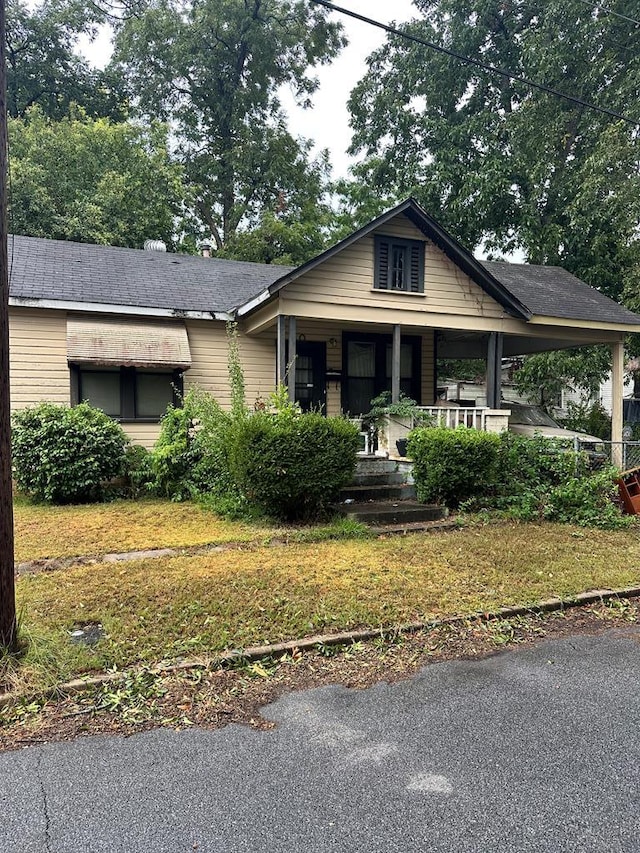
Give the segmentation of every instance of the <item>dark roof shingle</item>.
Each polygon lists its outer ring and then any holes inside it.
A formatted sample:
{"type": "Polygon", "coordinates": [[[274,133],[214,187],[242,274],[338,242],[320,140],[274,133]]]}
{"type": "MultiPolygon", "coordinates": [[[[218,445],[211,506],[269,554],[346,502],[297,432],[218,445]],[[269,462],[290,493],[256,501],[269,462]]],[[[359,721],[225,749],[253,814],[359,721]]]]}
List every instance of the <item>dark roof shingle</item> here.
{"type": "Polygon", "coordinates": [[[217,259],[153,251],[148,251],[20,236],[9,237],[10,296],[21,299],[52,300],[165,309],[178,311],[226,312],[251,299],[292,269],[287,267],[217,259]]]}
{"type": "Polygon", "coordinates": [[[640,325],[640,317],[582,281],[561,267],[482,261],[482,265],[508,290],[535,315],[569,319],[640,325]]]}

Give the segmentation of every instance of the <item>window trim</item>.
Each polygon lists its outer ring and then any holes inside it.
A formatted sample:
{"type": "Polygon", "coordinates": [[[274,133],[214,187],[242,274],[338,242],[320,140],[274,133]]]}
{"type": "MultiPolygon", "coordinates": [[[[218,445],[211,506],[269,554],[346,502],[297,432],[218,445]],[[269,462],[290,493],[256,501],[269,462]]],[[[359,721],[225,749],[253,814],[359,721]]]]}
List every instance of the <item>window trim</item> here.
{"type": "MultiPolygon", "coordinates": [[[[171,404],[176,407],[181,407],[184,390],[184,369],[178,368],[164,370],[160,368],[140,369],[133,367],[120,366],[111,369],[107,368],[105,372],[119,373],[121,413],[119,417],[111,416],[113,420],[122,423],[146,423],[155,424],[159,423],[161,417],[137,417],[136,412],[136,377],[139,369],[145,374],[167,375],[171,374],[171,382],[173,389],[171,404]]],[[[91,372],[101,365],[72,363],[70,367],[70,401],[72,406],[78,405],[82,401],[80,396],[81,376],[82,371],[91,372]]]]}
{"type": "Polygon", "coordinates": [[[400,293],[411,295],[424,295],[424,282],[426,242],[376,233],[374,237],[374,290],[395,294],[400,293]],[[405,255],[403,288],[391,287],[391,261],[393,253],[396,248],[402,248],[405,255]],[[412,278],[415,274],[417,289],[412,289],[412,278]],[[382,259],[382,251],[384,245],[386,252],[386,263],[382,259]],[[417,254],[413,256],[414,249],[417,254]]]}

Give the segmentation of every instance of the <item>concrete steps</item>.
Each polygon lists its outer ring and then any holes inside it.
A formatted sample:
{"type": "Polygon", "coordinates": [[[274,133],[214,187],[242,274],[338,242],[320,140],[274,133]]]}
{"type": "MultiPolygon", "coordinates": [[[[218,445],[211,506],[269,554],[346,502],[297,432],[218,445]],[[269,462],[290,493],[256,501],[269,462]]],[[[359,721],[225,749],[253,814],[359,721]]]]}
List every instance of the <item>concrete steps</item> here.
{"type": "Polygon", "coordinates": [[[383,525],[398,525],[439,520],[446,517],[446,509],[440,506],[424,504],[411,500],[397,502],[379,501],[349,504],[341,507],[341,511],[347,518],[374,526],[383,525]]]}
{"type": "Polygon", "coordinates": [[[415,487],[407,481],[410,477],[410,470],[398,470],[397,462],[381,457],[370,456],[359,458],[356,471],[352,483],[341,491],[339,505],[335,508],[346,517],[373,526],[417,526],[446,518],[447,514],[446,508],[434,505],[426,505],[417,501],[415,487]]]}

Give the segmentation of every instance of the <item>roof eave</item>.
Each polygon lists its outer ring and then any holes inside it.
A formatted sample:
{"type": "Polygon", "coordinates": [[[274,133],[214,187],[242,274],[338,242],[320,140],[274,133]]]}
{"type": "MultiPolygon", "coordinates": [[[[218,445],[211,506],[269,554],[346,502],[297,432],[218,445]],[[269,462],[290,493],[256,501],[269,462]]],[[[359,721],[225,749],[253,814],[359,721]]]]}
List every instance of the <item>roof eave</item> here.
{"type": "Polygon", "coordinates": [[[116,304],[33,298],[10,296],[9,301],[9,307],[48,309],[71,311],[81,313],[93,313],[156,317],[161,318],[180,319],[213,320],[225,322],[232,320],[232,314],[228,312],[183,310],[178,308],[170,309],[141,306],[120,305],[116,304]]]}

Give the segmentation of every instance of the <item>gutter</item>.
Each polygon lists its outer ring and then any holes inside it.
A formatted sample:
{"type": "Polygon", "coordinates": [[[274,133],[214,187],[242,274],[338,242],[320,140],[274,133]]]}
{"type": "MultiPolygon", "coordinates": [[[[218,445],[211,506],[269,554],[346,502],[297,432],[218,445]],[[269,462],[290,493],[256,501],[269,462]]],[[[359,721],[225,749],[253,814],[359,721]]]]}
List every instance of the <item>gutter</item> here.
{"type": "Polygon", "coordinates": [[[9,297],[9,307],[64,310],[82,313],[95,313],[125,315],[141,317],[155,317],[171,319],[213,320],[227,322],[233,320],[233,315],[228,312],[213,312],[158,308],[103,303],[81,302],[49,299],[9,297]]]}

